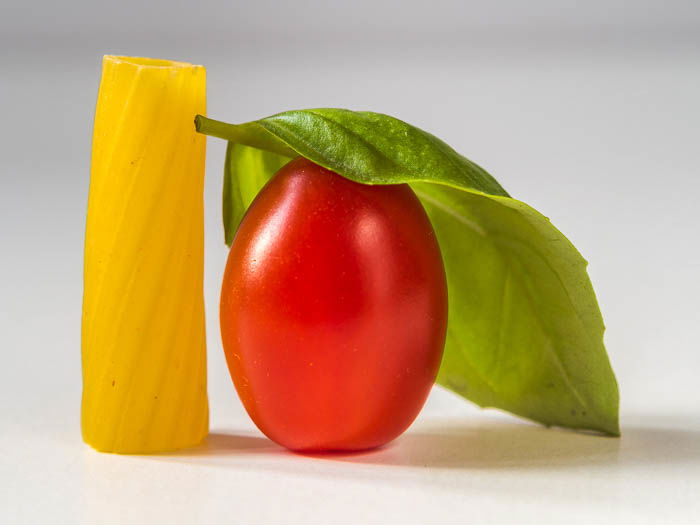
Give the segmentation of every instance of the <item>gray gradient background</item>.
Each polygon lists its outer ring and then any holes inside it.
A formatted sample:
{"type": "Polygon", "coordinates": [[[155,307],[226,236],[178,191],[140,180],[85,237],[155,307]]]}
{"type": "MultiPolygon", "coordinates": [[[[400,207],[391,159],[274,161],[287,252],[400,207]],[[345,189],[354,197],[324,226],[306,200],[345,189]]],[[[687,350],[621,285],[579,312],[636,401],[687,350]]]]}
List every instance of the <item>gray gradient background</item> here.
{"type": "MultiPolygon", "coordinates": [[[[383,111],[427,129],[488,169],[515,196],[547,214],[590,261],[589,269],[607,326],[606,344],[621,387],[623,431],[627,418],[698,422],[700,355],[700,263],[698,197],[700,183],[700,4],[696,1],[537,1],[463,2],[455,1],[257,2],[216,1],[28,2],[0,0],[0,319],[0,404],[3,414],[0,424],[18,435],[28,427],[70,441],[79,440],[81,266],[92,121],[102,54],[128,54],[193,61],[208,66],[209,115],[227,121],[243,121],[291,108],[334,106],[383,111]]],[[[219,280],[225,260],[219,205],[224,143],[209,140],[206,190],[206,281],[212,425],[241,416],[222,358],[216,316],[219,280]]],[[[439,412],[455,401],[447,393],[437,391],[427,408],[439,412]]]]}

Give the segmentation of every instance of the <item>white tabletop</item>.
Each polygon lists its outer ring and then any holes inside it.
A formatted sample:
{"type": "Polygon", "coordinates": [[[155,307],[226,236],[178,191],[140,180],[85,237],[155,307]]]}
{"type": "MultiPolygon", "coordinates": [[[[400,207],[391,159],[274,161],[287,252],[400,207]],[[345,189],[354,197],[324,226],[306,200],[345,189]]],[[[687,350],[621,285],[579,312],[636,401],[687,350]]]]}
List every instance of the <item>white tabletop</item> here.
{"type": "MultiPolygon", "coordinates": [[[[97,453],[80,442],[76,405],[50,416],[36,412],[10,426],[0,439],[5,523],[435,523],[618,523],[696,523],[700,513],[700,428],[699,419],[635,414],[624,417],[621,440],[541,428],[500,414],[482,413],[444,391],[435,389],[429,404],[417,423],[395,443],[376,451],[351,455],[302,456],[288,452],[265,439],[237,408],[216,407],[217,420],[205,446],[171,455],[145,456],[120,456],[97,453]]],[[[231,391],[230,405],[237,403],[231,391]]]]}
{"type": "Polygon", "coordinates": [[[0,129],[3,168],[0,193],[0,323],[2,363],[0,374],[0,523],[595,523],[700,523],[700,355],[698,343],[700,276],[697,198],[700,188],[700,71],[697,52],[564,49],[489,51],[445,48],[417,54],[397,51],[392,56],[344,53],[341,60],[327,60],[320,50],[270,50],[244,55],[218,48],[209,52],[123,42],[110,49],[106,40],[101,47],[31,48],[4,66],[0,83],[3,123],[0,129]],[[208,66],[210,116],[238,122],[296,107],[338,106],[387,112],[431,131],[491,171],[512,194],[538,208],[572,239],[586,257],[607,325],[606,342],[621,387],[621,440],[540,427],[494,411],[484,411],[437,387],[414,426],[396,442],[380,450],[357,455],[302,456],[286,452],[263,438],[243,412],[227,375],[219,341],[216,316],[218,288],[225,257],[219,212],[223,143],[209,140],[206,198],[207,244],[206,288],[212,432],[205,446],[176,454],[142,457],[99,454],[82,444],[79,431],[81,262],[91,126],[101,52],[122,52],[199,61],[208,66]]]}

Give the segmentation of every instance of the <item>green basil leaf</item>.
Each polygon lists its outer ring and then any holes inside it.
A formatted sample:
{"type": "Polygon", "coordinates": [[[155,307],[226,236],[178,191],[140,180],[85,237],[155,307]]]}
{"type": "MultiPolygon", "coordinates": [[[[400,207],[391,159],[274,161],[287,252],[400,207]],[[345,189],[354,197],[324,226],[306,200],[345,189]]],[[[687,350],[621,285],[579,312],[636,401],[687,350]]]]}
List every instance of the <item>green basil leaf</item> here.
{"type": "Polygon", "coordinates": [[[448,342],[438,378],[439,383],[480,405],[500,408],[545,424],[593,430],[618,436],[618,389],[603,343],[604,325],[586,269],[586,262],[564,235],[536,210],[514,199],[472,193],[434,184],[412,183],[413,188],[429,214],[441,247],[448,280],[449,300],[448,342]]]}
{"type": "Polygon", "coordinates": [[[223,218],[226,244],[231,246],[237,228],[246,210],[265,183],[285,164],[289,161],[289,157],[229,141],[226,153],[223,189],[223,218]]]}
{"type": "MultiPolygon", "coordinates": [[[[440,243],[448,279],[449,301],[448,336],[437,382],[481,406],[499,408],[541,423],[618,435],[618,388],[603,342],[604,325],[586,269],[586,262],[564,235],[536,210],[510,197],[487,172],[432,135],[387,115],[334,109],[319,109],[287,112],[242,125],[229,125],[197,116],[198,130],[238,143],[243,136],[248,146],[288,156],[290,150],[350,179],[367,184],[410,183],[429,214],[440,243]]],[[[231,146],[226,176],[250,179],[245,199],[236,200],[234,205],[243,207],[272,174],[273,164],[263,165],[261,152],[245,161],[237,158],[238,146],[231,146]]],[[[229,214],[229,230],[236,227],[243,211],[229,214]]]]}

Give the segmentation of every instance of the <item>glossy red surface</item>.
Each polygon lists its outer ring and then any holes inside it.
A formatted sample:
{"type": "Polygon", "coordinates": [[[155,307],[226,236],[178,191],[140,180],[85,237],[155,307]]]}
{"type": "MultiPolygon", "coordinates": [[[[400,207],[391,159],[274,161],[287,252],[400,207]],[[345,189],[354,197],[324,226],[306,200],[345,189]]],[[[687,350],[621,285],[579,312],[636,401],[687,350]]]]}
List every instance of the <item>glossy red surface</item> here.
{"type": "Polygon", "coordinates": [[[410,424],[421,409],[437,374],[445,339],[447,314],[447,292],[443,264],[435,235],[420,202],[408,185],[370,186],[352,182],[305,159],[296,159],[281,169],[257,196],[240,226],[230,252],[222,285],[220,319],[223,343],[231,375],[243,404],[258,427],[272,440],[293,450],[356,450],[377,447],[399,436],[410,424]]]}

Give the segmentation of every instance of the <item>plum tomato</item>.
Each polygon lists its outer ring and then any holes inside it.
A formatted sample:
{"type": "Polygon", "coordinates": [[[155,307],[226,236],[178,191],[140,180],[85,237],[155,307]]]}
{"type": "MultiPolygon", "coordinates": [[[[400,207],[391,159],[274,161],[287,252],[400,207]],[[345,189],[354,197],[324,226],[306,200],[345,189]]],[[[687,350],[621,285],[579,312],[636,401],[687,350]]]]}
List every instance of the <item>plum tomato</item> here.
{"type": "Polygon", "coordinates": [[[445,341],[447,318],[447,287],[439,245],[427,214],[409,185],[368,185],[356,183],[300,157],[285,165],[257,195],[239,226],[228,257],[221,291],[220,318],[223,345],[230,373],[243,405],[259,429],[276,443],[296,451],[347,451],[374,448],[395,439],[409,426],[421,410],[437,374],[445,341]]]}

